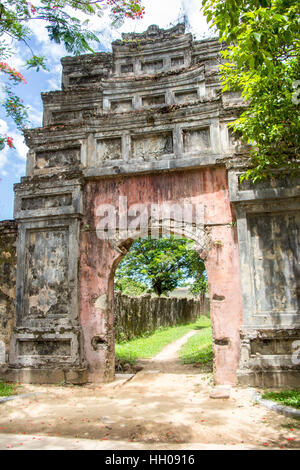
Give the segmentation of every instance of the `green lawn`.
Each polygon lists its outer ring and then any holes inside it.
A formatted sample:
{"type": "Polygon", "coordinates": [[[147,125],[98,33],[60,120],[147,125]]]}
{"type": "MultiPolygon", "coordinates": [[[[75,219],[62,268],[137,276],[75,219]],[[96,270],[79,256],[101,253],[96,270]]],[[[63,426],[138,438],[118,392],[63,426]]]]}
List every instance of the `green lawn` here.
{"type": "Polygon", "coordinates": [[[263,400],[264,399],[272,400],[277,402],[281,405],[290,406],[295,408],[300,409],[300,390],[281,390],[283,391],[275,392],[265,392],[262,396],[263,400]]]}
{"type": "Polygon", "coordinates": [[[4,397],[9,396],[15,394],[16,390],[16,386],[15,384],[11,384],[0,382],[0,397],[4,397]]]}
{"type": "Polygon", "coordinates": [[[126,342],[116,344],[115,349],[116,358],[133,364],[135,363],[137,359],[144,359],[153,357],[157,354],[167,345],[178,339],[193,329],[210,330],[210,319],[201,315],[196,322],[184,325],[159,329],[149,336],[139,338],[126,342]]]}
{"type": "Polygon", "coordinates": [[[182,347],[179,353],[179,356],[182,362],[186,364],[190,364],[194,363],[203,364],[213,361],[212,342],[212,331],[210,326],[206,326],[208,327],[203,327],[200,331],[190,338],[182,347]]]}

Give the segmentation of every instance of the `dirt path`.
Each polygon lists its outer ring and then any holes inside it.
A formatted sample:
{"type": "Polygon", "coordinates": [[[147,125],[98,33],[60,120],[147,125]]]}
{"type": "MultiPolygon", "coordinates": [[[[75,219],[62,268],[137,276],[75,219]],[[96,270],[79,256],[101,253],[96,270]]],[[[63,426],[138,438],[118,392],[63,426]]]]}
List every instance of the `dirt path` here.
{"type": "Polygon", "coordinates": [[[139,360],[137,364],[143,367],[143,372],[161,373],[165,373],[165,372],[178,374],[179,373],[186,373],[190,370],[195,372],[195,367],[182,364],[178,357],[178,353],[181,347],[186,343],[188,339],[195,335],[199,330],[192,330],[179,339],[168,345],[159,353],[151,359],[143,360],[139,360]]]}
{"type": "Polygon", "coordinates": [[[155,449],[241,448],[300,448],[300,422],[283,416],[252,403],[249,390],[238,388],[233,388],[229,399],[213,399],[209,397],[212,386],[212,374],[197,368],[181,365],[177,358],[177,351],[187,335],[166,348],[152,360],[143,361],[144,369],[133,377],[119,376],[115,382],[108,384],[88,384],[84,386],[57,386],[29,385],[23,386],[22,393],[36,392],[36,396],[20,398],[0,405],[0,449],[28,448],[54,448],[155,449]]]}

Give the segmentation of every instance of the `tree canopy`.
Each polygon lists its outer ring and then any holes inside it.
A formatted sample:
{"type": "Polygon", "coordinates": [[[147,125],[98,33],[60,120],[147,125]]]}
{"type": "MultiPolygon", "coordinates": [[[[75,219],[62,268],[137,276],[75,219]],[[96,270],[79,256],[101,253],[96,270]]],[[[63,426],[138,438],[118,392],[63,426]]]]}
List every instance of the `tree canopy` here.
{"type": "Polygon", "coordinates": [[[180,239],[172,237],[168,238],[153,239],[149,238],[139,239],[134,242],[129,252],[124,258],[118,267],[115,276],[115,286],[124,292],[128,285],[138,293],[142,293],[144,286],[158,295],[167,294],[177,287],[184,285],[188,282],[191,287],[191,291],[195,294],[207,292],[207,280],[205,274],[205,266],[203,261],[193,247],[193,242],[187,239],[180,239]]]}
{"type": "MultiPolygon", "coordinates": [[[[144,8],[139,0],[38,0],[31,2],[24,0],[0,0],[0,69],[4,98],[1,104],[4,108],[6,116],[12,118],[18,129],[22,131],[27,124],[27,107],[15,92],[15,86],[22,82],[26,83],[25,79],[12,65],[14,53],[12,46],[15,41],[20,42],[30,49],[31,55],[26,62],[27,68],[34,68],[38,71],[47,68],[47,58],[36,53],[31,49],[30,41],[32,34],[31,26],[32,22],[41,21],[45,24],[50,40],[58,44],[63,44],[68,52],[76,55],[86,52],[94,52],[91,44],[99,41],[97,35],[90,30],[88,20],[81,20],[80,15],[100,16],[104,6],[110,9],[112,14],[114,23],[125,17],[135,19],[142,18],[144,14],[144,8]]],[[[11,137],[4,135],[0,135],[0,151],[6,144],[13,148],[13,141],[11,137]]]]}
{"type": "Polygon", "coordinates": [[[217,30],[224,48],[221,53],[225,62],[220,67],[223,91],[240,91],[249,106],[233,124],[233,130],[238,132],[244,141],[252,145],[251,160],[252,166],[244,176],[256,181],[265,177],[277,175],[279,170],[293,174],[299,170],[299,143],[300,127],[299,110],[300,96],[299,15],[299,2],[295,0],[253,0],[246,2],[242,0],[202,0],[204,12],[207,18],[217,30]]]}

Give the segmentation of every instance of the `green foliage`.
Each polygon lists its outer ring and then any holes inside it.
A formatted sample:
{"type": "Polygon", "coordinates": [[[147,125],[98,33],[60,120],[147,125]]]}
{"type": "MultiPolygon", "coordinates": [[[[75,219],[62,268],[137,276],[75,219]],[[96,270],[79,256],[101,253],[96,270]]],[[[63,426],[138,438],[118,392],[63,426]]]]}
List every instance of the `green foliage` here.
{"type": "Polygon", "coordinates": [[[35,68],[37,72],[41,69],[40,68],[44,69],[44,70],[48,71],[50,70],[46,67],[45,60],[46,62],[46,58],[45,56],[41,56],[33,55],[31,58],[26,61],[27,67],[27,69],[34,68],[35,68]]]}
{"type": "Polygon", "coordinates": [[[193,278],[195,282],[194,287],[195,293],[204,292],[207,288],[207,282],[205,282],[205,267],[204,263],[193,248],[193,242],[186,239],[178,239],[173,237],[167,238],[153,239],[147,238],[136,240],[133,244],[129,252],[120,264],[116,272],[115,277],[116,283],[119,283],[121,279],[131,279],[136,282],[141,283],[145,285],[159,296],[163,294],[167,294],[184,283],[189,278],[193,278]]]}
{"type": "Polygon", "coordinates": [[[22,130],[27,120],[27,110],[23,103],[23,100],[20,99],[9,86],[5,87],[6,94],[6,98],[3,103],[6,113],[6,115],[11,117],[14,121],[18,129],[22,130]]]}
{"type": "Polygon", "coordinates": [[[123,295],[124,294],[131,296],[138,296],[147,292],[149,290],[148,289],[146,285],[133,279],[124,277],[119,278],[115,279],[115,289],[121,291],[123,295]]]}
{"type": "Polygon", "coordinates": [[[262,396],[263,399],[268,399],[273,400],[280,403],[282,405],[289,406],[300,409],[300,390],[283,390],[279,392],[265,392],[262,396]]]}
{"type": "Polygon", "coordinates": [[[160,352],[164,347],[183,336],[193,329],[196,329],[208,324],[208,318],[200,316],[196,322],[190,324],[164,328],[160,328],[150,335],[145,335],[140,338],[116,344],[115,348],[116,358],[133,364],[139,359],[151,358],[160,352]]]}
{"type": "Polygon", "coordinates": [[[223,91],[240,91],[249,106],[232,125],[233,130],[242,136],[243,141],[252,145],[251,158],[252,166],[244,176],[254,182],[263,178],[278,175],[278,170],[293,174],[299,170],[299,140],[300,130],[299,107],[299,74],[300,70],[299,47],[299,2],[295,0],[254,0],[247,2],[240,0],[202,0],[205,16],[217,29],[224,48],[221,53],[224,61],[220,68],[223,91]],[[298,96],[296,89],[298,85],[298,96]]]}
{"type": "MultiPolygon", "coordinates": [[[[19,130],[23,130],[27,125],[27,110],[10,86],[21,82],[26,83],[24,77],[17,71],[8,65],[4,60],[12,60],[14,53],[8,44],[13,40],[12,44],[20,42],[27,46],[31,56],[26,62],[27,68],[34,68],[37,72],[41,69],[48,70],[46,64],[46,58],[35,53],[29,44],[32,33],[30,26],[36,20],[42,21],[46,26],[50,40],[59,44],[63,44],[68,52],[74,54],[80,54],[86,52],[94,52],[91,44],[99,42],[97,35],[89,29],[89,20],[81,21],[77,16],[82,13],[92,16],[100,16],[104,5],[111,10],[114,20],[119,21],[126,17],[135,19],[143,17],[144,9],[140,0],[78,0],[40,0],[36,5],[26,0],[2,0],[0,4],[0,71],[8,81],[3,83],[3,90],[6,97],[1,104],[5,108],[6,116],[13,119],[19,130]]],[[[7,144],[12,147],[12,138],[0,134],[0,149],[7,144]]]]}
{"type": "Polygon", "coordinates": [[[212,332],[209,320],[206,325],[203,321],[204,323],[201,330],[193,336],[185,343],[180,351],[179,355],[182,362],[186,364],[204,364],[212,361],[213,357],[212,344],[212,332]]]}
{"type": "Polygon", "coordinates": [[[11,384],[3,382],[0,382],[0,397],[4,397],[13,395],[14,394],[15,394],[17,386],[15,384],[11,384]]]}
{"type": "Polygon", "coordinates": [[[190,288],[190,292],[194,295],[204,294],[208,292],[208,280],[203,274],[201,277],[197,277],[196,279],[190,288]]]}

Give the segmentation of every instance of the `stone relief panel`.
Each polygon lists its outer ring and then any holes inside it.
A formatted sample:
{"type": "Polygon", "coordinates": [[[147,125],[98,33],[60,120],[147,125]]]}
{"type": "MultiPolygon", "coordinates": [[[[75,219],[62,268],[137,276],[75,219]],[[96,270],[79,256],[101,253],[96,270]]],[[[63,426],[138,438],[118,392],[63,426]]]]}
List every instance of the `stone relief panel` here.
{"type": "Polygon", "coordinates": [[[129,63],[131,64],[121,64],[121,72],[122,74],[133,73],[133,63],[129,63]]]}
{"type": "Polygon", "coordinates": [[[77,86],[89,84],[96,84],[100,82],[103,77],[103,76],[102,72],[101,74],[93,74],[87,75],[89,74],[83,75],[81,75],[77,77],[76,76],[72,77],[69,78],[69,85],[72,86],[77,86]]]}
{"type": "Polygon", "coordinates": [[[157,95],[151,95],[142,97],[142,104],[144,107],[155,106],[165,104],[165,94],[161,94],[157,95]]]}
{"type": "Polygon", "coordinates": [[[173,153],[173,136],[172,132],[165,132],[159,133],[132,137],[132,158],[136,159],[141,158],[144,160],[154,159],[158,159],[164,155],[173,153]]]}
{"type": "Polygon", "coordinates": [[[66,167],[73,166],[79,163],[80,159],[80,146],[74,146],[74,147],[58,149],[53,150],[37,151],[36,154],[35,171],[52,169],[55,168],[66,167]]]}
{"type": "Polygon", "coordinates": [[[141,69],[143,73],[155,73],[162,70],[164,66],[164,64],[163,60],[156,59],[158,60],[146,61],[141,63],[141,69]]]}
{"type": "Polygon", "coordinates": [[[175,92],[175,102],[179,104],[191,103],[197,101],[199,98],[197,89],[193,90],[189,90],[185,91],[175,92]]]}
{"type": "Polygon", "coordinates": [[[69,236],[69,232],[67,226],[53,229],[27,230],[26,239],[25,284],[24,288],[25,304],[25,311],[28,316],[33,316],[41,318],[51,315],[68,315],[69,311],[70,299],[68,276],[69,236]]]}
{"type": "Polygon", "coordinates": [[[177,67],[183,65],[184,65],[185,61],[184,56],[178,56],[180,57],[175,57],[171,58],[171,66],[173,67],[177,67]]]}
{"type": "Polygon", "coordinates": [[[111,108],[110,108],[112,112],[120,113],[121,112],[131,111],[133,108],[132,99],[128,100],[124,100],[116,101],[118,100],[112,101],[111,102],[111,108]]]}
{"type": "Polygon", "coordinates": [[[251,241],[252,261],[252,274],[253,278],[256,302],[256,314],[293,313],[299,313],[300,301],[300,263],[298,247],[300,240],[300,212],[287,212],[289,213],[271,214],[266,213],[248,216],[251,241]]]}
{"type": "Polygon", "coordinates": [[[46,209],[60,207],[66,207],[72,205],[72,193],[66,193],[68,194],[54,195],[40,196],[28,197],[22,198],[21,203],[21,210],[31,210],[46,209]]]}
{"type": "Polygon", "coordinates": [[[79,118],[81,113],[79,109],[79,111],[69,111],[66,110],[62,111],[52,112],[52,118],[53,122],[66,122],[79,118]]]}
{"type": "Polygon", "coordinates": [[[210,131],[208,127],[207,128],[197,129],[191,129],[183,130],[183,149],[184,153],[202,151],[206,150],[210,148],[210,131]]]}
{"type": "Polygon", "coordinates": [[[84,119],[89,118],[94,115],[97,111],[97,107],[84,107],[83,109],[73,110],[72,111],[66,110],[62,111],[52,112],[52,119],[53,123],[67,123],[71,121],[84,119]]]}
{"type": "Polygon", "coordinates": [[[276,338],[278,339],[270,338],[256,338],[251,341],[251,354],[253,355],[257,354],[262,355],[289,355],[293,349],[293,344],[295,341],[295,336],[290,338],[276,338]]]}
{"type": "Polygon", "coordinates": [[[118,160],[122,159],[122,141],[121,137],[117,138],[113,138],[103,139],[97,141],[97,160],[100,162],[104,162],[107,160],[118,160]]]}
{"type": "Polygon", "coordinates": [[[59,340],[55,341],[47,340],[40,341],[20,340],[18,342],[18,352],[20,356],[71,356],[71,339],[66,340],[59,340]]]}

